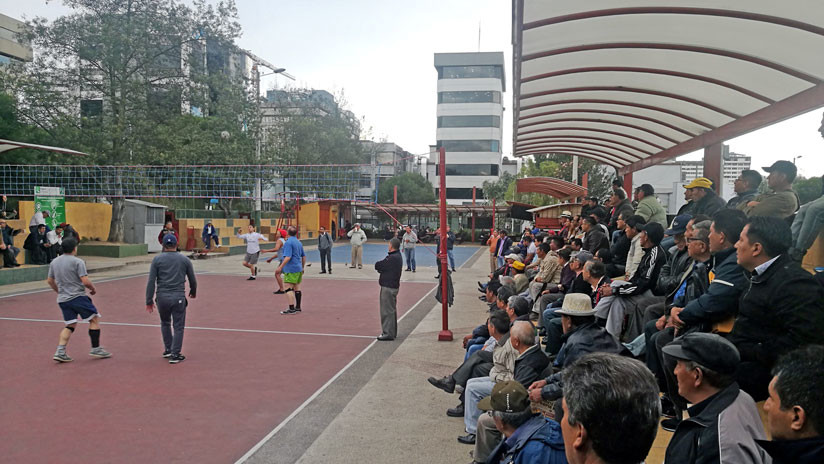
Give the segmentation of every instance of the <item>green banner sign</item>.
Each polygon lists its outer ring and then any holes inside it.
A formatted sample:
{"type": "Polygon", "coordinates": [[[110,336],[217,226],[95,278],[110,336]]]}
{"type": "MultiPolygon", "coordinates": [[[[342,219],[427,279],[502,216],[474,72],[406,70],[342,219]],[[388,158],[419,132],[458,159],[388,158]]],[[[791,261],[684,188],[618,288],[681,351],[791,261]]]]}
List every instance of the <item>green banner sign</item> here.
{"type": "Polygon", "coordinates": [[[34,206],[35,212],[41,211],[49,214],[44,218],[47,226],[52,230],[59,224],[66,222],[64,191],[63,187],[53,187],[35,186],[34,191],[34,206]]]}

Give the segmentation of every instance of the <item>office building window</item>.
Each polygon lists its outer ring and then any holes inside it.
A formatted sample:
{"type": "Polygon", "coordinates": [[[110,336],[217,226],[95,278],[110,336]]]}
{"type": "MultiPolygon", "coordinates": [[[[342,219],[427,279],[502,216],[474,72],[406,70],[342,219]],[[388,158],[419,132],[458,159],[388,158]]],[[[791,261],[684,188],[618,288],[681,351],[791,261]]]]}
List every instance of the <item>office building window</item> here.
{"type": "Polygon", "coordinates": [[[448,152],[500,152],[500,142],[497,140],[439,140],[437,143],[437,148],[443,147],[448,152]]]}
{"type": "Polygon", "coordinates": [[[499,116],[487,115],[463,115],[461,116],[442,116],[437,118],[437,127],[440,128],[476,127],[493,127],[500,128],[501,121],[499,116]]]}
{"type": "MultiPolygon", "coordinates": [[[[499,171],[499,166],[496,164],[446,164],[446,176],[497,176],[499,171]]],[[[440,165],[436,165],[436,176],[439,175],[439,171],[440,165]]]]}
{"type": "MultiPolygon", "coordinates": [[[[447,188],[446,195],[447,199],[453,199],[472,200],[472,188],[447,188]]],[[[476,188],[476,199],[483,199],[483,193],[481,188],[476,188]]],[[[435,194],[437,198],[439,195],[439,188],[435,188],[435,194]]]]}
{"type": "Polygon", "coordinates": [[[438,68],[438,78],[441,79],[468,78],[502,78],[502,66],[480,65],[478,66],[445,66],[438,68]]]}
{"type": "Polygon", "coordinates": [[[501,103],[501,92],[495,91],[447,91],[438,93],[438,104],[459,103],[501,103]]]}

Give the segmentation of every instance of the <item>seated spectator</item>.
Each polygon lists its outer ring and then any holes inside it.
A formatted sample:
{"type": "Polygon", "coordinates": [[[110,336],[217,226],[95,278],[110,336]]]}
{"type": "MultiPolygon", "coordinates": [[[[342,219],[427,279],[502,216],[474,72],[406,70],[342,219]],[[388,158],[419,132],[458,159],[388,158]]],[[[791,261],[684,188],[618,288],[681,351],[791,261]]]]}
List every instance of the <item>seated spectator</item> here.
{"type": "Polygon", "coordinates": [[[202,240],[206,249],[210,251],[212,242],[213,240],[215,244],[219,249],[220,245],[219,234],[218,229],[213,226],[211,220],[207,220],[202,231],[202,240]]]}
{"type": "Polygon", "coordinates": [[[514,261],[512,264],[513,273],[513,277],[515,284],[515,293],[519,294],[523,292],[528,288],[529,284],[529,280],[525,273],[525,264],[520,261],[514,261]]]}
{"type": "Polygon", "coordinates": [[[2,255],[2,265],[6,267],[16,267],[20,266],[16,261],[18,255],[21,250],[13,245],[14,236],[22,232],[21,230],[15,230],[7,225],[6,219],[0,218],[0,255],[2,255]]]}
{"type": "Polygon", "coordinates": [[[522,247],[525,251],[525,255],[522,262],[526,265],[531,264],[536,255],[537,250],[536,249],[537,245],[534,240],[533,236],[525,234],[522,240],[522,247]]]}
{"type": "Polygon", "coordinates": [[[626,269],[627,258],[631,244],[631,238],[627,237],[625,229],[626,229],[626,220],[633,215],[625,212],[618,216],[616,223],[617,227],[613,235],[613,240],[610,249],[613,264],[621,271],[621,276],[626,273],[625,267],[626,269]]]}
{"type": "MultiPolygon", "coordinates": [[[[516,321],[511,328],[508,343],[516,355],[512,372],[513,379],[525,386],[529,385],[537,379],[542,371],[547,367],[549,360],[540,350],[539,345],[535,344],[535,338],[534,329],[531,323],[527,321],[516,321]]],[[[466,383],[465,394],[466,399],[464,419],[466,435],[458,437],[458,442],[466,444],[474,444],[478,418],[481,413],[477,406],[479,401],[490,394],[496,381],[492,379],[492,370],[489,377],[471,379],[466,383]]]]}
{"type": "Polygon", "coordinates": [[[644,251],[644,255],[633,277],[628,281],[615,281],[610,285],[603,286],[601,292],[602,298],[598,303],[596,316],[606,321],[606,327],[607,331],[622,342],[630,342],[643,332],[643,312],[647,306],[664,298],[656,296],[652,293],[666,259],[666,253],[659,245],[664,235],[664,230],[662,226],[654,221],[645,225],[640,235],[639,243],[644,251]]]}
{"type": "Polygon", "coordinates": [[[35,228],[34,232],[29,234],[24,243],[24,247],[29,253],[29,259],[32,264],[42,265],[50,263],[49,252],[49,243],[46,234],[46,224],[41,224],[35,228]]]}
{"type": "Polygon", "coordinates": [[[612,230],[612,242],[614,242],[616,238],[617,232],[623,229],[618,223],[619,218],[623,214],[628,217],[634,214],[634,209],[623,188],[613,189],[610,199],[610,202],[612,209],[608,225],[610,230],[612,230]]]}
{"type": "Polygon", "coordinates": [[[78,244],[80,242],[80,236],[76,229],[72,228],[74,227],[67,223],[61,223],[60,226],[63,230],[63,239],[70,238],[74,238],[78,244]]]}
{"type": "Polygon", "coordinates": [[[538,271],[535,277],[529,287],[529,295],[532,301],[536,303],[533,308],[535,312],[539,312],[538,297],[544,290],[550,286],[557,286],[560,282],[562,266],[557,255],[550,254],[551,243],[541,243],[537,248],[537,255],[540,260],[538,271]]]}
{"type": "Polygon", "coordinates": [[[561,237],[565,242],[569,237],[571,230],[573,216],[570,211],[564,210],[559,217],[562,228],[557,232],[557,236],[561,237]]]}
{"type": "Polygon", "coordinates": [[[610,236],[610,232],[607,224],[609,217],[609,212],[605,209],[600,206],[590,211],[589,217],[595,219],[598,225],[609,241],[610,236]]]}
{"type": "Polygon", "coordinates": [[[574,251],[581,251],[583,248],[583,242],[581,238],[576,237],[570,241],[570,246],[573,252],[574,251]]]}
{"type": "Polygon", "coordinates": [[[740,207],[749,217],[760,216],[770,216],[782,219],[790,217],[798,210],[799,204],[798,196],[792,189],[792,184],[797,174],[796,166],[789,161],[779,160],[769,167],[761,168],[769,173],[767,180],[770,192],[759,196],[754,200],[740,207]]]}
{"type": "Polygon", "coordinates": [[[723,199],[719,197],[713,189],[713,183],[708,179],[704,177],[700,177],[683,186],[686,190],[692,190],[689,195],[693,202],[689,215],[695,216],[701,214],[711,216],[721,209],[725,208],[725,203],[723,199]]]}
{"type": "MultiPolygon", "coordinates": [[[[591,253],[585,251],[581,251],[576,253],[570,258],[569,269],[574,275],[571,280],[571,284],[564,284],[564,279],[562,274],[562,293],[557,297],[548,296],[552,294],[542,296],[542,300],[539,306],[546,309],[541,312],[542,326],[547,327],[550,320],[554,318],[554,311],[561,306],[565,294],[572,293],[585,293],[591,296],[592,292],[591,286],[586,281],[582,275],[586,262],[593,258],[591,253]],[[549,303],[545,306],[541,306],[545,301],[549,303]]],[[[552,352],[557,354],[557,350],[552,352]]]]}
{"type": "Polygon", "coordinates": [[[664,315],[667,305],[671,303],[674,293],[682,282],[684,274],[693,262],[689,254],[686,233],[691,229],[695,222],[689,214],[674,217],[671,227],[665,231],[665,235],[673,239],[674,246],[673,250],[668,250],[667,261],[663,266],[656,287],[655,294],[667,296],[665,301],[650,305],[645,309],[644,318],[644,323],[657,319],[664,315]]]}
{"type": "Polygon", "coordinates": [[[613,262],[613,258],[612,254],[610,250],[606,248],[602,248],[595,253],[594,258],[604,264],[606,269],[606,276],[611,279],[617,277],[622,276],[624,269],[616,266],[613,262]]]}
{"type": "Polygon", "coordinates": [[[570,267],[571,257],[572,252],[570,248],[563,248],[558,251],[557,256],[560,271],[559,282],[556,284],[547,284],[546,288],[537,295],[535,301],[535,310],[541,315],[543,311],[550,303],[559,299],[571,288],[573,281],[577,275],[576,271],[570,267]]]}
{"type": "Polygon", "coordinates": [[[747,391],[757,402],[768,398],[767,387],[772,377],[770,371],[778,357],[800,346],[820,342],[824,327],[824,290],[809,273],[804,270],[786,254],[791,242],[790,228],[786,221],[773,216],[752,217],[742,231],[736,245],[738,265],[752,273],[749,290],[744,293],[739,306],[739,313],[729,337],[741,354],[741,364],[738,370],[737,379],[743,390],[747,391]]]}
{"type": "Polygon", "coordinates": [[[755,403],[750,395],[740,389],[735,380],[735,372],[740,360],[738,352],[734,345],[716,334],[691,333],[663,348],[664,354],[677,360],[674,372],[678,380],[678,392],[693,405],[688,409],[690,417],[679,423],[667,447],[665,460],[669,462],[708,463],[714,462],[755,463],[770,462],[754,440],[766,438],[755,403]]]}
{"type": "Polygon", "coordinates": [[[37,228],[41,225],[45,226],[45,218],[48,218],[49,216],[48,212],[44,211],[36,211],[32,217],[29,226],[30,234],[34,234],[37,232],[37,228]]]}
{"type": "Polygon", "coordinates": [[[633,278],[636,271],[644,255],[644,250],[640,243],[640,233],[647,223],[642,216],[634,215],[626,220],[625,234],[630,241],[630,247],[626,258],[625,275],[624,280],[628,281],[633,278]]]}
{"type": "Polygon", "coordinates": [[[583,357],[565,369],[564,380],[563,417],[560,421],[567,459],[570,464],[601,463],[640,463],[646,458],[657,434],[660,409],[657,386],[653,376],[643,364],[635,360],[608,353],[593,353],[583,357]]]}
{"type": "Polygon", "coordinates": [[[168,234],[172,234],[176,237],[176,242],[179,243],[179,237],[178,232],[174,229],[172,221],[167,221],[163,229],[159,233],[158,237],[158,241],[162,244],[163,237],[168,234]]]}
{"type": "Polygon", "coordinates": [[[815,241],[824,225],[824,176],[822,176],[822,196],[801,206],[791,226],[792,240],[792,244],[789,253],[791,258],[801,263],[807,251],[815,241]]]}
{"type": "Polygon", "coordinates": [[[490,396],[483,398],[478,405],[479,409],[489,412],[494,421],[496,428],[504,437],[488,458],[487,462],[530,463],[541,463],[554,464],[566,463],[563,439],[559,423],[532,412],[528,394],[523,385],[515,380],[497,383],[493,388],[490,396]]]}
{"type": "MultiPolygon", "coordinates": [[[[569,294],[564,300],[562,308],[556,311],[556,315],[560,315],[563,329],[562,347],[555,361],[555,366],[565,368],[585,355],[593,352],[621,353],[623,348],[612,336],[596,323],[592,301],[589,295],[581,294],[569,294]]],[[[537,403],[544,400],[557,400],[563,396],[562,370],[530,385],[530,398],[537,403]]],[[[599,267],[594,262],[590,261],[588,267],[599,267]]]]}
{"type": "Polygon", "coordinates": [[[824,437],[820,431],[824,428],[824,398],[820,395],[824,388],[824,378],[821,374],[824,370],[824,345],[810,345],[790,352],[779,359],[773,370],[773,378],[769,386],[769,397],[763,406],[767,417],[766,423],[773,441],[757,440],[758,445],[764,449],[772,459],[773,464],[818,464],[824,462],[824,437]]]}
{"type": "Polygon", "coordinates": [[[734,182],[734,191],[737,195],[728,201],[726,207],[732,209],[740,209],[748,203],[755,200],[758,195],[758,188],[763,180],[761,174],[754,170],[748,169],[742,171],[738,178],[734,182]]]}
{"type": "Polygon", "coordinates": [[[583,218],[582,227],[585,233],[582,246],[583,249],[591,253],[595,253],[599,249],[609,247],[609,242],[606,235],[597,222],[591,215],[587,217],[583,218]]]}
{"type": "Polygon", "coordinates": [[[654,195],[654,188],[649,184],[644,184],[635,189],[635,199],[639,201],[634,214],[642,217],[646,223],[656,222],[661,225],[663,230],[667,227],[666,212],[661,205],[658,200],[654,195]]]}
{"type": "Polygon", "coordinates": [[[63,254],[62,247],[63,228],[59,225],[53,230],[47,232],[47,239],[49,243],[49,253],[50,259],[54,259],[58,256],[63,254]]]}

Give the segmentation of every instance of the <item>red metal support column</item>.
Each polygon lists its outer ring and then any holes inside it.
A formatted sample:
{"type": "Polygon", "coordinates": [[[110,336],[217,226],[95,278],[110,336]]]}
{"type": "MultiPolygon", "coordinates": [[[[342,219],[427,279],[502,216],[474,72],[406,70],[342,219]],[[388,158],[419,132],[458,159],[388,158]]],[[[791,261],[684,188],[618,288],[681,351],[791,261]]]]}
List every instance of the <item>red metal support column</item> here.
{"type": "MultiPolygon", "coordinates": [[[[474,242],[475,240],[475,214],[474,207],[473,210],[471,214],[471,241],[474,242]]],[[[473,207],[476,205],[476,188],[477,187],[473,186],[472,195],[472,203],[473,207]]]]}
{"type": "Polygon", "coordinates": [[[633,176],[632,172],[629,172],[624,175],[623,184],[624,184],[624,188],[629,198],[632,199],[633,191],[633,186],[632,184],[633,180],[633,176]]]}
{"type": "Polygon", "coordinates": [[[708,178],[714,182],[716,193],[720,193],[720,187],[723,180],[722,175],[722,158],[723,144],[719,143],[708,146],[704,149],[703,170],[703,177],[708,178]]]}
{"type": "Polygon", "coordinates": [[[493,198],[492,203],[492,224],[490,233],[495,230],[495,226],[496,206],[496,199],[493,198]]]}
{"type": "Polygon", "coordinates": [[[396,184],[393,188],[393,204],[397,205],[397,199],[398,187],[396,184]]]}
{"type": "Polygon", "coordinates": [[[439,192],[440,212],[439,216],[440,230],[440,250],[438,256],[440,263],[442,306],[442,329],[439,333],[438,338],[439,341],[453,341],[453,334],[448,328],[448,286],[447,245],[447,235],[446,192],[445,169],[445,150],[442,146],[439,151],[439,170],[440,184],[439,192]]]}

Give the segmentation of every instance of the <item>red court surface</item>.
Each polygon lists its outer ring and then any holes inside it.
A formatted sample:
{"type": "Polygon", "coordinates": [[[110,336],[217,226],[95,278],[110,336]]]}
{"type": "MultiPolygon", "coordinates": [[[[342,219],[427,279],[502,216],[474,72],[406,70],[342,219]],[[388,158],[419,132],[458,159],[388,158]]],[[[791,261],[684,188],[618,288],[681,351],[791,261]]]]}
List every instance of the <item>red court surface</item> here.
{"type": "MultiPolygon", "coordinates": [[[[112,359],[90,359],[87,324],[79,325],[66,350],[75,362],[60,365],[51,360],[62,324],[53,291],[0,298],[0,357],[3,361],[0,377],[0,461],[12,463],[83,463],[94,462],[147,463],[175,462],[228,463],[237,460],[369,345],[380,331],[377,301],[379,288],[375,281],[305,280],[302,315],[280,316],[287,303],[283,295],[272,295],[273,279],[245,280],[245,276],[199,275],[198,298],[189,302],[183,352],[188,358],[181,364],[171,365],[160,356],[163,350],[158,316],[145,313],[145,276],[97,283],[98,294],[92,298],[103,316],[101,345],[113,353],[112,359]]],[[[402,283],[398,302],[399,318],[430,291],[434,284],[402,283]]]]}

